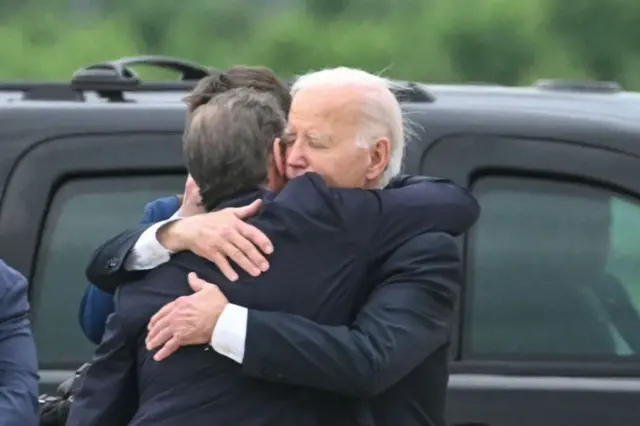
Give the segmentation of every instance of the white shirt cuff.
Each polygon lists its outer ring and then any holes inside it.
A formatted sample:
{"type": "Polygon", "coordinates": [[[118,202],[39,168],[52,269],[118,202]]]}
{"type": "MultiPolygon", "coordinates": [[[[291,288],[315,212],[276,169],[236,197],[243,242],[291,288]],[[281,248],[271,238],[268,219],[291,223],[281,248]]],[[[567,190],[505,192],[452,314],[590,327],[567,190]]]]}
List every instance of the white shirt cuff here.
{"type": "Polygon", "coordinates": [[[157,232],[162,226],[180,219],[176,212],[170,219],[155,223],[143,232],[126,258],[124,264],[124,268],[129,271],[148,270],[155,268],[169,261],[170,257],[173,253],[161,245],[157,238],[157,232]]]}
{"type": "Polygon", "coordinates": [[[248,312],[247,308],[229,303],[225,307],[222,312],[213,331],[211,341],[211,345],[214,350],[220,354],[229,358],[238,363],[242,364],[244,357],[247,328],[248,312]]]}

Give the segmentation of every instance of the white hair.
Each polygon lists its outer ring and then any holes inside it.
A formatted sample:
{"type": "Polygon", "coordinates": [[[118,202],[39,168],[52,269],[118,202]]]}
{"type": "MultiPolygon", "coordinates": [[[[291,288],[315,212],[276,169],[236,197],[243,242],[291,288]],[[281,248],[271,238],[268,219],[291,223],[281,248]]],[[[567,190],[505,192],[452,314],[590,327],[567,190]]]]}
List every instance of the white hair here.
{"type": "Polygon", "coordinates": [[[363,121],[356,142],[363,147],[370,147],[379,137],[387,137],[390,142],[390,156],[388,165],[383,175],[381,185],[385,185],[401,171],[405,147],[405,135],[404,122],[400,106],[392,92],[394,85],[390,80],[384,78],[359,69],[344,67],[339,67],[309,73],[301,76],[296,80],[291,90],[292,97],[301,90],[308,88],[335,87],[352,87],[365,89],[367,95],[363,110],[363,121]]]}

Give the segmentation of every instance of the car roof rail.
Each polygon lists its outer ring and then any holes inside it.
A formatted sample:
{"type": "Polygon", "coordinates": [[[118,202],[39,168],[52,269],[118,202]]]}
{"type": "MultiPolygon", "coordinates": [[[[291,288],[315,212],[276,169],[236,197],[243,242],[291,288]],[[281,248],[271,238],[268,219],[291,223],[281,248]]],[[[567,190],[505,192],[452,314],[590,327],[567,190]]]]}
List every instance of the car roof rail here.
{"type": "Polygon", "coordinates": [[[95,92],[100,97],[115,102],[127,102],[124,96],[125,92],[187,92],[193,89],[199,80],[209,74],[209,70],[204,66],[183,60],[161,56],[137,56],[120,58],[116,60],[99,63],[84,67],[74,73],[70,82],[0,82],[0,91],[21,92],[23,100],[58,101],[85,101],[85,92],[95,92]],[[144,82],[130,67],[137,65],[143,65],[175,71],[180,73],[180,78],[174,81],[152,82],[144,82]]]}
{"type": "Polygon", "coordinates": [[[6,83],[0,83],[0,92],[21,92],[23,100],[43,100],[66,101],[76,101],[83,102],[85,98],[82,92],[72,89],[68,83],[54,82],[10,82],[6,83]]]}
{"type": "Polygon", "coordinates": [[[148,56],[123,57],[119,59],[95,64],[82,68],[74,73],[71,80],[71,88],[76,91],[95,91],[101,97],[113,102],[125,102],[124,93],[135,91],[187,91],[192,89],[198,81],[210,73],[206,67],[185,60],[162,56],[148,56]],[[152,66],[180,73],[180,80],[173,82],[143,82],[135,71],[130,68],[137,65],[152,66]]]}
{"type": "Polygon", "coordinates": [[[392,80],[390,89],[395,96],[398,102],[419,103],[432,103],[436,101],[436,96],[423,86],[417,83],[408,81],[402,81],[392,80]]]}
{"type": "Polygon", "coordinates": [[[547,91],[585,93],[591,93],[612,94],[621,92],[623,89],[619,83],[612,81],[583,81],[549,80],[537,80],[534,85],[536,88],[547,91]]]}
{"type": "MultiPolygon", "coordinates": [[[[35,83],[29,82],[18,82],[0,83],[0,91],[22,92],[22,100],[65,101],[77,101],[82,102],[86,100],[85,93],[94,92],[101,98],[111,102],[128,102],[132,100],[124,98],[126,93],[170,92],[189,92],[195,87],[198,81],[210,74],[210,69],[202,65],[181,59],[164,56],[145,55],[128,57],[93,64],[82,68],[74,72],[70,82],[35,83]],[[131,67],[139,65],[150,66],[180,73],[179,79],[172,81],[143,81],[131,67]]],[[[423,85],[409,81],[391,80],[390,89],[399,102],[416,103],[433,103],[437,98],[423,85]]],[[[289,81],[290,87],[294,81],[289,81]]]]}

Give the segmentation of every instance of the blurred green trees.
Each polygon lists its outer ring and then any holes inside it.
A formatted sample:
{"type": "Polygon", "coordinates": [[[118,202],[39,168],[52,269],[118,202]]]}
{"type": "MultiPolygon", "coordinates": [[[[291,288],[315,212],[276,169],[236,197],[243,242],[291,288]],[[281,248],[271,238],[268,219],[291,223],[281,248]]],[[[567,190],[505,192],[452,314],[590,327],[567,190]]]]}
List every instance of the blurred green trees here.
{"type": "MultiPolygon", "coordinates": [[[[460,82],[465,81],[508,84],[530,84],[537,78],[552,78],[616,80],[628,89],[640,89],[640,4],[637,0],[228,0],[134,0],[68,1],[0,0],[0,79],[66,80],[77,68],[98,61],[137,54],[159,54],[183,57],[212,66],[226,67],[235,64],[263,64],[273,68],[285,78],[313,69],[340,64],[359,67],[398,78],[434,82],[460,82]],[[97,5],[77,11],[79,3],[97,5]]],[[[148,78],[160,78],[159,74],[147,73],[148,78]]]]}

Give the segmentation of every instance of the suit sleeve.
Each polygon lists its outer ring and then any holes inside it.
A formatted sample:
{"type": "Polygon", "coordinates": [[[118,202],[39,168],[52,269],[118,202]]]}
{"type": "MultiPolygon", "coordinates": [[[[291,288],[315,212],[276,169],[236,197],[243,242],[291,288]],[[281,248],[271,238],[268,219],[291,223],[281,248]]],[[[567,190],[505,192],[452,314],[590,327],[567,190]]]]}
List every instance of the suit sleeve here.
{"type": "Polygon", "coordinates": [[[405,176],[401,181],[403,186],[425,184],[424,188],[422,193],[415,196],[419,197],[423,197],[429,201],[428,208],[433,217],[438,217],[438,224],[433,230],[439,232],[445,232],[457,236],[466,232],[478,221],[481,211],[480,206],[477,200],[470,191],[448,179],[422,176],[405,176]],[[438,210],[440,210],[440,216],[438,216],[438,210]]]}
{"type": "Polygon", "coordinates": [[[454,238],[444,233],[426,233],[413,238],[391,255],[380,269],[379,284],[358,314],[352,326],[323,326],[298,316],[277,312],[249,311],[243,372],[246,376],[295,385],[317,388],[353,397],[368,398],[377,395],[394,384],[430,355],[449,341],[456,303],[462,282],[460,257],[454,238]]]}
{"type": "MultiPolygon", "coordinates": [[[[403,185],[397,188],[364,192],[358,194],[376,197],[380,210],[379,220],[373,237],[372,248],[377,257],[384,257],[410,238],[421,233],[434,232],[442,232],[457,236],[469,230],[476,223],[480,212],[479,205],[476,200],[468,191],[452,182],[445,180],[416,177],[406,179],[403,185]]],[[[359,219],[368,213],[363,211],[352,219],[355,228],[359,219]]],[[[355,200],[354,194],[345,198],[348,200],[355,200]]]]}
{"type": "Polygon", "coordinates": [[[308,220],[315,218],[326,225],[356,229],[355,223],[361,228],[368,228],[381,224],[388,229],[379,229],[380,234],[392,236],[397,242],[403,236],[411,236],[423,232],[444,232],[454,235],[459,235],[467,231],[477,221],[480,211],[479,204],[470,192],[449,180],[419,176],[404,176],[396,179],[384,190],[365,190],[357,188],[330,188],[318,174],[309,172],[290,181],[275,198],[271,208],[279,208],[280,212],[293,213],[304,217],[305,221],[288,221],[286,227],[303,227],[308,220]],[[371,223],[363,225],[363,221],[376,221],[371,223]]]}
{"type": "Polygon", "coordinates": [[[348,207],[347,211],[352,212],[349,219],[353,223],[361,223],[363,217],[372,216],[375,207],[379,216],[379,234],[394,238],[426,232],[444,232],[453,235],[461,235],[474,225],[480,215],[480,207],[474,196],[464,188],[446,179],[417,176],[405,176],[394,181],[384,190],[332,189],[335,198],[339,199],[340,203],[348,207]]]}
{"type": "Polygon", "coordinates": [[[300,235],[305,235],[310,228],[306,225],[310,221],[330,227],[341,227],[345,225],[342,216],[342,210],[335,201],[330,189],[321,177],[316,173],[308,172],[289,181],[282,190],[265,209],[262,213],[263,217],[268,217],[272,220],[285,220],[287,229],[291,232],[300,235]],[[274,211],[278,211],[277,215],[270,215],[274,211]]]}
{"type": "Polygon", "coordinates": [[[125,261],[128,255],[144,231],[152,225],[143,224],[137,227],[129,229],[110,239],[95,250],[86,271],[87,278],[91,283],[104,292],[112,295],[120,284],[140,279],[144,274],[145,271],[129,271],[124,268],[125,261]]]}
{"type": "Polygon", "coordinates": [[[82,384],[71,407],[66,426],[99,426],[122,425],[128,424],[136,412],[138,401],[136,367],[136,361],[133,344],[128,340],[125,328],[121,323],[119,315],[117,311],[108,317],[104,338],[97,349],[92,363],[87,370],[82,384]]]}
{"type": "Polygon", "coordinates": [[[35,344],[30,329],[30,325],[28,317],[29,309],[26,280],[15,271],[10,269],[9,273],[1,272],[0,280],[5,281],[0,283],[3,293],[0,300],[0,419],[2,424],[32,426],[37,425],[37,417],[38,403],[37,399],[38,377],[38,369],[35,344]]]}
{"type": "Polygon", "coordinates": [[[86,337],[94,344],[99,344],[105,331],[105,326],[108,316],[113,312],[114,308],[113,295],[106,293],[93,285],[89,285],[86,290],[80,304],[79,319],[80,325],[86,337]]]}

